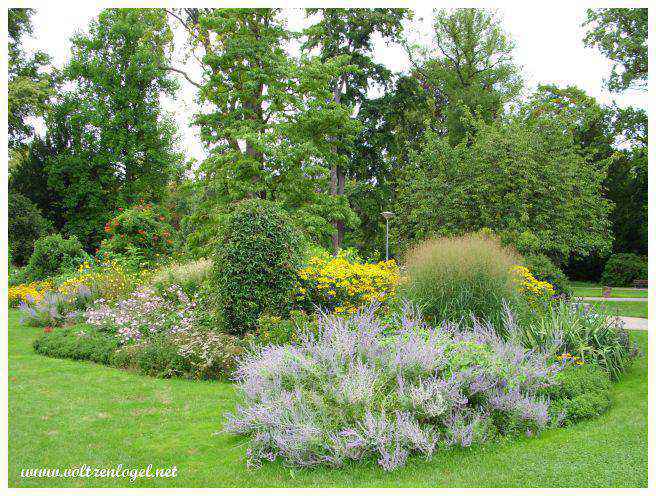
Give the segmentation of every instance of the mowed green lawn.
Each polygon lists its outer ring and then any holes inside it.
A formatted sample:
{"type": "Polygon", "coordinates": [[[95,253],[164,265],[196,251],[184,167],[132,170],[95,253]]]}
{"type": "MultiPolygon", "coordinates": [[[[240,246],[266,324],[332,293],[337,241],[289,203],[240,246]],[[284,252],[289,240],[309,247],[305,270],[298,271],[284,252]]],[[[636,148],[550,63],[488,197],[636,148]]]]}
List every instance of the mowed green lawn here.
{"type": "Polygon", "coordinates": [[[593,306],[597,308],[601,311],[605,312],[611,315],[616,315],[630,317],[635,317],[648,318],[648,302],[608,301],[609,302],[587,301],[585,303],[593,306]]]}
{"type": "MultiPolygon", "coordinates": [[[[598,419],[581,423],[569,428],[548,431],[536,438],[528,438],[439,453],[430,460],[413,456],[405,467],[390,473],[383,472],[374,462],[349,465],[340,469],[290,469],[278,462],[266,464],[261,469],[247,469],[245,465],[245,439],[220,433],[222,414],[234,408],[235,390],[231,384],[155,379],[95,364],[40,357],[32,351],[31,342],[43,330],[18,326],[18,314],[12,310],[9,314],[9,487],[181,486],[185,487],[258,486],[377,486],[381,487],[446,486],[495,487],[502,486],[584,486],[647,487],[647,363],[644,355],[613,390],[614,403],[610,411],[598,419]],[[177,466],[178,476],[172,479],[138,479],[132,484],[126,479],[90,478],[20,478],[20,470],[32,468],[66,468],[86,464],[96,468],[111,468],[120,463],[127,468],[163,467],[177,466]]],[[[641,347],[646,350],[646,332],[635,332],[641,347]]]]}
{"type": "MultiPolygon", "coordinates": [[[[612,288],[610,297],[633,298],[648,298],[648,291],[645,289],[628,289],[612,288]]],[[[578,297],[602,297],[602,290],[600,286],[594,287],[572,286],[573,296],[578,297]]]]}

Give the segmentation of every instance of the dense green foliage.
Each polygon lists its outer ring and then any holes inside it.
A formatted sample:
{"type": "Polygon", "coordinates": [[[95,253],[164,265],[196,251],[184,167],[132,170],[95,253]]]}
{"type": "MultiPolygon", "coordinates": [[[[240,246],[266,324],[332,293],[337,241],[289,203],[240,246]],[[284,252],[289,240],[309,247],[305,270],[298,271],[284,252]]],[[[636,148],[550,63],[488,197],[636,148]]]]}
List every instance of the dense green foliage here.
{"type": "Polygon", "coordinates": [[[403,296],[418,305],[423,315],[431,322],[437,324],[444,320],[458,321],[473,316],[483,321],[490,321],[498,325],[502,320],[504,313],[504,302],[511,304],[517,302],[519,294],[511,272],[512,267],[520,258],[510,250],[501,246],[497,240],[479,235],[469,235],[457,238],[438,238],[425,241],[409,251],[404,258],[407,269],[407,281],[402,291],[403,296]]]}
{"type": "Polygon", "coordinates": [[[221,232],[214,259],[214,289],[217,295],[220,315],[228,332],[239,335],[255,329],[260,314],[266,310],[273,314],[285,317],[291,309],[291,299],[301,259],[302,249],[299,236],[289,218],[281,208],[267,200],[244,200],[236,205],[225,228],[221,232]]]}
{"type": "Polygon", "coordinates": [[[646,259],[633,253],[618,253],[611,256],[606,263],[600,281],[603,284],[608,286],[629,287],[632,285],[633,281],[637,279],[646,280],[648,276],[648,265],[646,259]]]}
{"type": "Polygon", "coordinates": [[[48,233],[52,227],[49,221],[43,217],[39,209],[27,198],[21,194],[13,192],[9,194],[8,211],[8,238],[11,255],[11,261],[19,266],[25,265],[32,253],[34,248],[34,242],[48,233]]]}
{"type": "MultiPolygon", "coordinates": [[[[47,208],[57,213],[56,226],[68,235],[76,235],[88,249],[97,247],[102,235],[102,227],[117,207],[130,205],[140,198],[161,199],[169,180],[180,171],[181,158],[174,148],[174,129],[170,120],[160,107],[160,94],[172,95],[176,87],[175,81],[169,78],[166,68],[169,48],[172,38],[165,14],[157,9],[105,9],[91,23],[88,34],[79,33],[73,37],[71,58],[63,71],[63,78],[73,89],[59,91],[57,100],[47,113],[45,145],[35,144],[35,153],[44,145],[49,152],[29,159],[11,173],[20,176],[27,174],[34,175],[48,188],[47,208]]],[[[28,185],[19,189],[27,197],[44,193],[28,185]]]]}
{"type": "Polygon", "coordinates": [[[596,249],[610,249],[607,220],[610,204],[600,196],[604,172],[589,166],[588,162],[578,154],[578,147],[563,120],[546,115],[529,118],[512,115],[493,125],[475,121],[476,133],[454,146],[434,132],[427,132],[419,150],[411,155],[410,161],[403,169],[397,192],[397,234],[401,245],[407,245],[426,237],[460,234],[490,227],[503,241],[513,245],[522,252],[544,252],[556,257],[567,257],[571,254],[585,255],[596,249]]]}
{"type": "Polygon", "coordinates": [[[31,281],[41,281],[57,275],[68,273],[76,271],[82,262],[90,257],[84,250],[79,240],[74,236],[67,238],[62,237],[59,233],[39,238],[34,244],[34,249],[26,267],[26,277],[31,281]]]}
{"type": "Polygon", "coordinates": [[[10,168],[23,158],[21,154],[28,138],[32,137],[34,131],[29,118],[42,116],[46,112],[50,97],[52,93],[53,75],[44,69],[50,61],[50,57],[42,51],[37,51],[29,56],[23,51],[22,44],[23,38],[33,34],[33,28],[30,17],[34,14],[34,9],[18,8],[9,8],[8,12],[8,81],[7,93],[8,101],[8,136],[10,155],[14,160],[14,164],[10,162],[10,168]]]}
{"type": "Polygon", "coordinates": [[[89,325],[81,324],[72,327],[53,329],[40,335],[33,343],[34,351],[39,354],[59,358],[91,361],[103,364],[109,364],[111,356],[120,344],[119,339],[113,334],[101,331],[89,325]]]}
{"type": "Polygon", "coordinates": [[[557,417],[562,415],[562,422],[566,425],[570,425],[580,420],[594,418],[605,412],[611,406],[611,383],[606,373],[597,366],[586,364],[582,365],[568,365],[556,375],[556,384],[550,388],[549,395],[551,399],[550,412],[557,417]]]}

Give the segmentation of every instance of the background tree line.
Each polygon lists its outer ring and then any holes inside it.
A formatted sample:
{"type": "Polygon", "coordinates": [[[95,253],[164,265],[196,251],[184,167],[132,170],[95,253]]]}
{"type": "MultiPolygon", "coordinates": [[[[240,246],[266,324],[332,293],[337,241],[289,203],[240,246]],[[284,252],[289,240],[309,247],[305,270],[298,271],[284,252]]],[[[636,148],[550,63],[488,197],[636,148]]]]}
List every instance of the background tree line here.
{"type": "MultiPolygon", "coordinates": [[[[542,85],[526,96],[521,71],[513,59],[514,44],[494,12],[476,9],[438,10],[433,17],[433,41],[424,47],[408,43],[405,30],[413,12],[401,9],[306,9],[309,27],[299,32],[290,31],[280,9],[106,9],[72,40],[72,54],[65,67],[53,68],[46,53],[26,54],[20,42],[32,33],[30,9],[9,9],[9,43],[10,244],[13,263],[22,264],[29,257],[30,241],[53,230],[79,238],[89,252],[97,248],[104,236],[103,228],[118,210],[146,200],[168,209],[179,230],[180,249],[195,256],[211,252],[215,232],[237,200],[257,197],[274,201],[287,211],[310,240],[333,250],[352,246],[374,259],[384,242],[383,210],[395,211],[392,234],[395,254],[426,237],[490,229],[525,254],[545,254],[575,275],[595,277],[611,251],[647,254],[647,115],[642,109],[603,105],[578,88],[542,85]],[[175,122],[162,108],[161,95],[175,96],[181,76],[196,87],[197,111],[191,124],[197,126],[208,157],[194,168],[178,150],[175,122]],[[404,46],[412,66],[398,75],[373,59],[373,42],[378,37],[404,46]],[[173,60],[173,29],[185,30],[187,49],[201,67],[200,79],[185,73],[173,60]],[[38,136],[29,124],[34,116],[43,118],[46,132],[38,136]]],[[[597,48],[615,64],[605,83],[611,92],[647,88],[647,9],[601,9],[588,11],[584,44],[597,48]]]]}

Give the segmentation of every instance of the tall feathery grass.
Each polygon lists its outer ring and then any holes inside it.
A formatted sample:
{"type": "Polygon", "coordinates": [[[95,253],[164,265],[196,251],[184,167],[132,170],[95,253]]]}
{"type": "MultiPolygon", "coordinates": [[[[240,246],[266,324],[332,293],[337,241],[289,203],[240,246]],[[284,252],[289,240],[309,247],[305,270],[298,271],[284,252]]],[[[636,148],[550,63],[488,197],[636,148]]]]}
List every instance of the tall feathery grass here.
{"type": "Polygon", "coordinates": [[[520,301],[517,285],[511,273],[511,268],[519,262],[520,258],[512,249],[503,247],[496,238],[479,234],[469,234],[457,237],[430,239],[409,250],[405,257],[407,273],[402,291],[402,295],[419,306],[424,316],[435,324],[445,320],[458,321],[473,316],[480,320],[498,324],[503,320],[505,302],[512,306],[520,301]]]}

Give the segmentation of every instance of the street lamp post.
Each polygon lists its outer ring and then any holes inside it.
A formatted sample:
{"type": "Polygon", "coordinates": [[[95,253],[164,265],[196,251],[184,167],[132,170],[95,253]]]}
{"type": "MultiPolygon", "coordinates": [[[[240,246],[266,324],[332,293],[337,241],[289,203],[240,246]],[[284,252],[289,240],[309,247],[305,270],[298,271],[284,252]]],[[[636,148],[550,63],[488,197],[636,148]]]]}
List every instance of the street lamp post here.
{"type": "Polygon", "coordinates": [[[380,214],[385,218],[386,222],[386,261],[390,260],[389,259],[389,219],[393,217],[394,217],[394,213],[389,211],[385,211],[380,214]]]}

